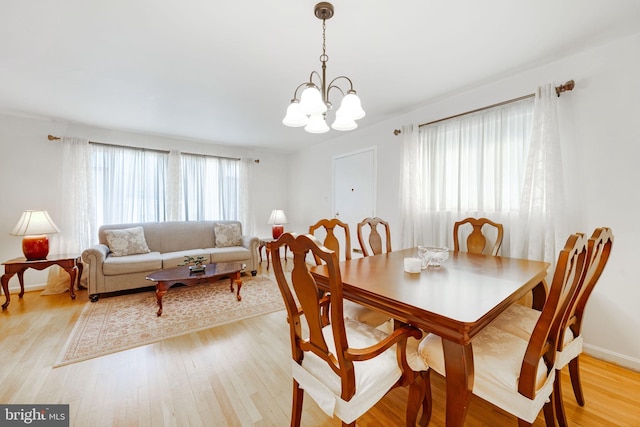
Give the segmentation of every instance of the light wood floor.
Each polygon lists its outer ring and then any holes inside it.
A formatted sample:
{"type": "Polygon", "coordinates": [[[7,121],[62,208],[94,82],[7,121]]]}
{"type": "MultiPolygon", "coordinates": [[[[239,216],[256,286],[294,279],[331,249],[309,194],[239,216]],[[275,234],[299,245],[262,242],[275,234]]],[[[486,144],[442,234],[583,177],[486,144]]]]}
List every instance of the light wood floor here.
{"type": "MultiPolygon", "coordinates": [[[[53,364],[83,307],[88,301],[86,291],[80,291],[75,302],[68,295],[40,296],[38,292],[27,293],[21,301],[13,294],[10,307],[0,314],[0,350],[0,403],[70,404],[71,426],[285,426],[289,424],[291,399],[290,350],[285,312],[279,312],[195,333],[103,357],[53,369],[53,364]]],[[[562,374],[566,406],[570,423],[575,426],[640,426],[640,374],[587,356],[581,356],[583,384],[587,401],[585,407],[578,407],[573,398],[567,372],[562,374]]],[[[402,426],[407,392],[397,388],[357,421],[360,426],[402,426]]],[[[517,426],[516,418],[475,397],[468,411],[466,426],[517,426]]],[[[305,397],[302,426],[339,426],[339,420],[327,417],[310,398],[305,397]]],[[[444,426],[444,379],[432,373],[433,407],[431,426],[444,426]]],[[[534,426],[545,425],[541,414],[534,426]]],[[[149,322],[156,316],[151,312],[149,322]]]]}

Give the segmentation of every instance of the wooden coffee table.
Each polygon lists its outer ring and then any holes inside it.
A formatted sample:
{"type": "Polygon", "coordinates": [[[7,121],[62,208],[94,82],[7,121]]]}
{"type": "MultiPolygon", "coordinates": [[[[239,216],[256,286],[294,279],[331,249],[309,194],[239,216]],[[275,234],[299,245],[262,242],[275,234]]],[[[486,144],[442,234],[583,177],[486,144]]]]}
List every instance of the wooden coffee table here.
{"type": "Polygon", "coordinates": [[[165,293],[174,285],[179,283],[189,286],[213,281],[226,276],[230,277],[230,291],[234,291],[234,282],[237,286],[237,300],[241,301],[240,291],[242,286],[241,275],[241,271],[245,266],[241,263],[208,263],[203,272],[192,273],[188,266],[182,266],[160,270],[149,274],[145,279],[156,282],[156,294],[158,307],[157,316],[161,316],[163,311],[162,300],[165,293]]]}

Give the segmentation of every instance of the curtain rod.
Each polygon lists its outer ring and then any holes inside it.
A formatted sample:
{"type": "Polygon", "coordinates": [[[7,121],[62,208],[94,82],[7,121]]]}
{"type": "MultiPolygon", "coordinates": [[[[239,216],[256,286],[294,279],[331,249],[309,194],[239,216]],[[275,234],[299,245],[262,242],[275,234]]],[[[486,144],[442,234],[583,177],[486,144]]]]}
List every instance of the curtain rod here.
{"type": "MultiPolygon", "coordinates": [[[[535,93],[522,96],[501,102],[494,104],[469,111],[433,121],[417,125],[421,127],[437,123],[455,118],[485,110],[508,104],[530,98],[534,97],[535,93]]],[[[569,91],[573,90],[575,86],[574,80],[569,80],[564,84],[556,87],[555,90],[558,98],[562,92],[569,91]]],[[[397,136],[401,133],[401,129],[396,129],[392,132],[397,136]]]]}
{"type": "MultiPolygon", "coordinates": [[[[110,147],[127,148],[137,149],[146,151],[150,151],[168,154],[170,153],[170,151],[157,149],[152,149],[136,147],[132,147],[114,144],[104,143],[92,141],[88,142],[92,144],[110,147]]],[[[241,158],[211,155],[194,153],[184,152],[180,152],[183,154],[199,156],[218,158],[222,159],[237,160],[241,160],[241,158]]],[[[61,137],[54,136],[49,134],[47,139],[50,141],[61,140],[61,137]]],[[[254,163],[260,163],[260,159],[254,159],[254,163]]]]}

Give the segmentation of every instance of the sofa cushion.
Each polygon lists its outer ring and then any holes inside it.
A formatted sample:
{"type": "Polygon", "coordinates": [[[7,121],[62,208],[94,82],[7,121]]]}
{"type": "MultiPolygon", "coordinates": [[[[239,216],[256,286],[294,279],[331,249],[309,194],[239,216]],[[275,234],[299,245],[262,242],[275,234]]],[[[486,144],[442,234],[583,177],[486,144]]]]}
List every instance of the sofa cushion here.
{"type": "Polygon", "coordinates": [[[206,259],[205,263],[210,263],[210,258],[209,253],[202,249],[193,249],[191,250],[187,250],[172,252],[161,254],[162,259],[162,263],[163,269],[175,267],[180,264],[184,263],[186,256],[196,257],[201,256],[206,259]]]}
{"type": "Polygon", "coordinates": [[[241,246],[234,246],[236,247],[218,248],[209,248],[205,249],[209,254],[212,262],[235,262],[247,260],[251,258],[251,252],[247,249],[241,246]]]}
{"type": "Polygon", "coordinates": [[[236,223],[214,223],[215,241],[216,241],[215,245],[217,248],[221,248],[237,246],[241,246],[241,231],[240,224],[236,223]]]}
{"type": "Polygon", "coordinates": [[[151,253],[122,256],[108,256],[103,263],[103,275],[108,276],[153,271],[162,269],[162,258],[160,252],[149,252],[151,253]]]}
{"type": "Polygon", "coordinates": [[[150,253],[150,250],[146,242],[143,228],[139,226],[125,229],[111,230],[104,231],[108,245],[112,255],[117,257],[130,255],[150,253]]]}

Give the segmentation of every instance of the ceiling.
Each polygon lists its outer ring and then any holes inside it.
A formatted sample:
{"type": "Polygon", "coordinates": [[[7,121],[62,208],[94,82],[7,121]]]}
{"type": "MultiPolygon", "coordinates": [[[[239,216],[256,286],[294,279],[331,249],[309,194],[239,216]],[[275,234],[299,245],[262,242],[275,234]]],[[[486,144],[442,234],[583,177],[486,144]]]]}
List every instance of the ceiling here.
{"type": "MultiPolygon", "coordinates": [[[[48,117],[100,127],[255,148],[293,150],[342,135],[337,131],[316,135],[282,125],[281,120],[297,86],[307,80],[312,71],[320,71],[322,22],[313,15],[315,0],[236,0],[232,1],[174,0],[1,0],[0,35],[0,112],[48,117]]],[[[581,50],[615,38],[640,32],[640,0],[401,0],[334,0],[335,16],[327,21],[327,79],[343,75],[350,77],[368,115],[358,122],[361,128],[416,107],[429,101],[581,50]]]]}

